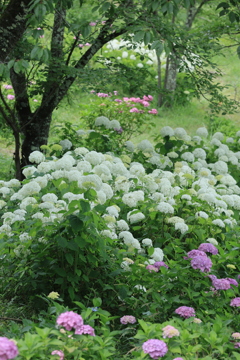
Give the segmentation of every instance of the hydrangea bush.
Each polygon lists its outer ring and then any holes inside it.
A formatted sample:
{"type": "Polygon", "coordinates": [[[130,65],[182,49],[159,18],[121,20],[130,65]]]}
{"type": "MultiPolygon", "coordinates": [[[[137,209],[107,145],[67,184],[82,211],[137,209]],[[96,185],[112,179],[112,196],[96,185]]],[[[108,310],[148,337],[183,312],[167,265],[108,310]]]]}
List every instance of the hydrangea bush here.
{"type": "MultiPolygon", "coordinates": [[[[2,293],[9,298],[16,295],[27,298],[52,291],[60,293],[66,303],[71,304],[76,301],[87,303],[92,295],[103,298],[103,308],[126,320],[122,323],[134,325],[133,318],[174,326],[166,323],[173,315],[182,317],[182,321],[187,324],[195,314],[211,328],[213,319],[220,315],[225,325],[231,324],[232,332],[239,331],[239,230],[240,189],[239,184],[239,166],[240,152],[236,151],[239,140],[238,132],[230,143],[222,133],[215,133],[210,139],[206,128],[198,128],[196,136],[190,137],[183,128],[163,127],[155,145],[145,140],[136,146],[128,139],[116,154],[113,146],[106,145],[106,152],[97,148],[98,136],[106,136],[101,124],[98,131],[76,134],[73,138],[61,140],[60,144],[43,148],[44,153],[36,151],[30,155],[31,166],[24,168],[25,180],[21,183],[14,179],[0,182],[0,199],[1,224],[0,228],[1,284],[2,293]]],[[[94,334],[91,327],[80,328],[81,334],[94,334]]],[[[162,351],[150,344],[143,353],[148,356],[150,348],[157,352],[162,351]]],[[[165,341],[149,334],[144,342],[153,339],[165,341]]],[[[174,354],[166,352],[166,359],[172,360],[174,354]]],[[[115,130],[111,128],[108,136],[110,140],[115,130]]],[[[175,333],[169,327],[165,335],[175,333]]],[[[190,359],[190,353],[185,358],[190,359]]]]}

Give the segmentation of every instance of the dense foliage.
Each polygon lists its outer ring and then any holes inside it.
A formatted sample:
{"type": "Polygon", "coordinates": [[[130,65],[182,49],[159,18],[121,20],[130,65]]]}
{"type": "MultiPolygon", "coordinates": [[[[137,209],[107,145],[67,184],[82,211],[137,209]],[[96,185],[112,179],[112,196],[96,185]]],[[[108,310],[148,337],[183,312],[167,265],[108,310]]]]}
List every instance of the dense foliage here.
{"type": "Polygon", "coordinates": [[[22,183],[15,179],[0,182],[2,198],[0,202],[2,224],[0,228],[1,250],[1,290],[7,300],[16,296],[22,301],[32,301],[32,305],[43,311],[37,318],[38,323],[26,322],[24,327],[16,326],[9,327],[3,335],[16,338],[21,359],[47,359],[53,350],[63,351],[67,359],[81,358],[90,359],[99,356],[103,359],[140,358],[158,358],[191,360],[197,352],[198,359],[238,359],[239,319],[238,309],[240,302],[238,286],[239,276],[239,224],[240,190],[239,164],[240,154],[238,150],[240,134],[228,137],[218,131],[210,138],[206,128],[198,128],[196,136],[190,137],[183,128],[164,127],[156,138],[156,146],[144,139],[136,147],[129,139],[117,148],[118,137],[124,137],[124,125],[118,121],[102,116],[95,119],[92,130],[74,130],[69,126],[65,129],[59,143],[41,147],[43,152],[35,151],[30,155],[30,161],[36,165],[24,168],[25,179],[22,183]],[[69,315],[67,305],[75,311],[69,315]],[[65,306],[57,302],[59,295],[65,306]],[[49,309],[43,306],[46,300],[49,304],[49,309]],[[56,315],[58,327],[55,328],[56,315]],[[66,328],[59,331],[59,326],[66,328]]]}

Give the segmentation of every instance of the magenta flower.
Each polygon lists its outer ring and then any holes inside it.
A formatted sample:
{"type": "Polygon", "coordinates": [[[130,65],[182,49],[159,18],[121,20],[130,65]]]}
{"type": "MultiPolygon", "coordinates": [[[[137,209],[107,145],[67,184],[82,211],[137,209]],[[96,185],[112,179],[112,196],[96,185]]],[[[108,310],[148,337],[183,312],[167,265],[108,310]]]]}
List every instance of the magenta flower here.
{"type": "Polygon", "coordinates": [[[240,305],[240,297],[235,297],[237,298],[232,299],[230,303],[230,306],[239,307],[240,305]]]}
{"type": "Polygon", "coordinates": [[[176,357],[178,358],[174,358],[173,360],[185,360],[181,357],[176,357]]]}
{"type": "Polygon", "coordinates": [[[15,96],[10,94],[8,94],[7,97],[7,99],[12,100],[16,97],[15,96]]]}
{"type": "Polygon", "coordinates": [[[234,348],[240,348],[240,342],[236,342],[234,345],[234,348]]]}
{"type": "Polygon", "coordinates": [[[153,110],[149,110],[148,113],[153,114],[158,114],[158,111],[155,109],[151,109],[153,110]]]}
{"type": "Polygon", "coordinates": [[[149,354],[150,357],[154,359],[158,359],[159,357],[163,357],[168,352],[168,348],[165,342],[161,340],[155,339],[150,339],[143,343],[142,348],[144,352],[144,353],[149,354]]]}
{"type": "Polygon", "coordinates": [[[231,288],[230,283],[227,279],[214,279],[213,278],[212,283],[216,290],[227,290],[231,288]]]}
{"type": "Polygon", "coordinates": [[[97,96],[100,97],[108,97],[109,95],[105,93],[97,93],[97,96]]]}
{"type": "Polygon", "coordinates": [[[76,329],[75,334],[81,335],[83,334],[87,334],[91,336],[95,336],[95,332],[93,328],[89,325],[82,325],[82,326],[76,329]]]}
{"type": "Polygon", "coordinates": [[[194,308],[185,306],[182,306],[178,308],[175,311],[175,313],[181,316],[181,317],[188,318],[195,316],[195,312],[194,308]]]}
{"type": "Polygon", "coordinates": [[[51,352],[51,355],[58,355],[59,356],[59,360],[63,360],[64,358],[64,353],[63,352],[58,350],[55,350],[51,352]]]}
{"type": "Polygon", "coordinates": [[[83,44],[79,44],[78,47],[82,48],[86,45],[83,44]]]}
{"type": "Polygon", "coordinates": [[[90,22],[89,25],[92,26],[96,26],[97,23],[95,22],[90,22]]]}
{"type": "Polygon", "coordinates": [[[121,325],[122,324],[124,324],[125,325],[129,323],[132,324],[136,323],[136,318],[134,316],[128,315],[126,315],[120,318],[121,325]]]}
{"type": "Polygon", "coordinates": [[[166,263],[162,261],[157,261],[159,262],[156,262],[152,265],[155,267],[159,269],[159,268],[163,266],[168,269],[169,268],[168,265],[164,264],[166,263]]]}
{"type": "Polygon", "coordinates": [[[218,254],[218,250],[213,244],[209,243],[203,243],[199,246],[198,250],[205,252],[208,252],[213,254],[214,255],[218,254]]]}
{"type": "Polygon", "coordinates": [[[70,331],[72,328],[76,329],[81,327],[82,325],[83,327],[83,321],[82,317],[78,314],[73,312],[74,311],[68,311],[70,312],[65,312],[59,315],[57,319],[57,324],[61,326],[65,327],[66,330],[70,331]]]}
{"type": "Polygon", "coordinates": [[[118,91],[113,91],[114,95],[117,96],[118,95],[118,91]]]}
{"type": "Polygon", "coordinates": [[[7,360],[15,358],[19,353],[18,349],[14,341],[7,339],[9,338],[4,337],[0,337],[0,360],[7,360]]]}
{"type": "Polygon", "coordinates": [[[211,259],[210,259],[206,256],[207,257],[201,256],[195,256],[191,261],[191,265],[193,268],[194,269],[198,269],[202,272],[209,272],[211,270],[212,264],[211,259]]]}

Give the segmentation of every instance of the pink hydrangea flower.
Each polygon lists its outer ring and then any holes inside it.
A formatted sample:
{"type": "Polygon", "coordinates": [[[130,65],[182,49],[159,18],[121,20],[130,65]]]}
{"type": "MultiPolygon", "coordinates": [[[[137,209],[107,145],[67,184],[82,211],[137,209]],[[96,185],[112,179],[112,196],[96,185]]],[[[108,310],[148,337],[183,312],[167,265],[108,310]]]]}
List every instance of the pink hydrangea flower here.
{"type": "Polygon", "coordinates": [[[194,308],[185,306],[182,306],[178,308],[175,311],[175,313],[181,316],[181,317],[188,318],[195,316],[195,312],[194,308]]]}
{"type": "Polygon", "coordinates": [[[227,279],[213,279],[212,282],[213,285],[216,290],[227,290],[231,288],[230,283],[227,279]]]}
{"type": "Polygon", "coordinates": [[[143,101],[145,100],[141,101],[141,102],[144,107],[148,107],[150,105],[148,101],[143,101]]]}
{"type": "Polygon", "coordinates": [[[168,348],[165,342],[161,340],[155,339],[150,339],[143,343],[142,348],[144,352],[144,353],[149,354],[150,357],[154,359],[158,359],[159,357],[163,357],[168,352],[168,348]]]}
{"type": "Polygon", "coordinates": [[[87,334],[91,336],[95,336],[95,332],[93,328],[89,325],[82,325],[82,326],[76,329],[75,334],[81,335],[83,334],[87,334]]]}
{"type": "Polygon", "coordinates": [[[163,266],[164,267],[168,269],[169,268],[168,265],[164,264],[166,263],[162,261],[157,261],[159,262],[156,262],[152,265],[155,267],[159,269],[159,268],[163,266]]]}
{"type": "Polygon", "coordinates": [[[149,110],[148,113],[153,114],[158,114],[158,111],[155,109],[151,109],[153,110],[149,110]]]}
{"type": "Polygon", "coordinates": [[[238,286],[238,282],[234,279],[230,278],[226,278],[226,280],[228,280],[232,286],[233,285],[238,286]]]}
{"type": "Polygon", "coordinates": [[[6,89],[10,89],[14,88],[10,85],[6,84],[2,86],[4,87],[2,88],[6,89]]]}
{"type": "Polygon", "coordinates": [[[69,312],[65,312],[59,315],[57,319],[57,324],[64,327],[65,329],[69,331],[73,328],[76,329],[81,327],[82,325],[83,327],[83,321],[82,317],[78,314],[73,312],[74,311],[67,311],[69,312]]]}
{"type": "Polygon", "coordinates": [[[194,269],[198,269],[202,272],[208,272],[210,271],[212,266],[212,262],[210,258],[202,256],[195,256],[191,261],[191,265],[193,268],[194,269]]]}
{"type": "Polygon", "coordinates": [[[163,328],[162,327],[163,333],[163,338],[171,338],[175,336],[179,336],[180,334],[180,332],[174,327],[170,325],[168,325],[163,328]]]}
{"type": "Polygon", "coordinates": [[[240,305],[240,297],[235,297],[237,298],[232,299],[230,303],[230,306],[239,307],[240,305]]]}
{"type": "Polygon", "coordinates": [[[55,350],[51,352],[51,355],[58,355],[59,356],[59,360],[63,360],[64,358],[64,353],[63,352],[58,350],[55,350]]]}
{"type": "Polygon", "coordinates": [[[121,325],[122,324],[124,324],[125,325],[129,323],[132,324],[136,323],[136,318],[134,316],[128,315],[126,315],[120,318],[121,325]]]}
{"type": "Polygon", "coordinates": [[[134,106],[131,110],[130,108],[130,112],[133,113],[138,113],[141,111],[135,107],[134,106]]]}
{"type": "Polygon", "coordinates": [[[101,92],[97,93],[97,96],[100,97],[108,97],[109,95],[105,93],[99,93],[101,92]]]}
{"type": "Polygon", "coordinates": [[[0,337],[0,360],[7,360],[15,358],[19,353],[18,349],[14,341],[7,339],[9,338],[4,337],[0,337]]]}
{"type": "Polygon", "coordinates": [[[209,243],[203,243],[199,246],[198,250],[205,252],[208,252],[213,254],[214,255],[218,254],[218,250],[213,244],[209,243]]]}
{"type": "Polygon", "coordinates": [[[181,357],[176,357],[178,358],[174,358],[173,360],[185,360],[181,357]]]}
{"type": "Polygon", "coordinates": [[[234,345],[234,348],[240,348],[240,342],[236,342],[234,345]]]}
{"type": "Polygon", "coordinates": [[[234,334],[233,332],[231,336],[235,339],[240,339],[240,333],[239,332],[235,332],[234,334]]]}
{"type": "Polygon", "coordinates": [[[195,249],[190,251],[187,253],[187,258],[193,258],[197,256],[202,256],[206,257],[207,256],[205,252],[198,250],[195,249]]]}
{"type": "Polygon", "coordinates": [[[89,25],[92,26],[96,26],[97,23],[95,22],[90,22],[89,25]]]}
{"type": "Polygon", "coordinates": [[[15,96],[10,94],[8,94],[7,97],[7,99],[12,100],[16,97],[15,96]]]}
{"type": "Polygon", "coordinates": [[[160,270],[158,268],[153,265],[147,265],[146,268],[149,272],[157,272],[160,270]]]}

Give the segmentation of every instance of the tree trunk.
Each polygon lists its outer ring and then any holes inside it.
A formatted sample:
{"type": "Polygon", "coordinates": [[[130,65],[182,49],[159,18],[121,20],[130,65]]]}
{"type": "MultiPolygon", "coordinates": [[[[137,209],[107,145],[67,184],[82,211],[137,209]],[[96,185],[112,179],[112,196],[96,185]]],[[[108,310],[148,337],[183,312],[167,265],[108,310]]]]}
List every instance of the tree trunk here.
{"type": "Polygon", "coordinates": [[[172,54],[167,57],[167,61],[165,74],[164,89],[166,93],[166,101],[164,101],[164,104],[169,107],[173,106],[174,100],[174,95],[176,88],[177,84],[177,80],[178,64],[177,57],[173,54],[172,54]]]}
{"type": "Polygon", "coordinates": [[[162,80],[161,63],[161,59],[159,55],[157,54],[156,53],[157,59],[157,63],[158,79],[158,85],[157,83],[158,89],[158,107],[161,107],[162,105],[162,80]]]}

